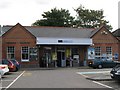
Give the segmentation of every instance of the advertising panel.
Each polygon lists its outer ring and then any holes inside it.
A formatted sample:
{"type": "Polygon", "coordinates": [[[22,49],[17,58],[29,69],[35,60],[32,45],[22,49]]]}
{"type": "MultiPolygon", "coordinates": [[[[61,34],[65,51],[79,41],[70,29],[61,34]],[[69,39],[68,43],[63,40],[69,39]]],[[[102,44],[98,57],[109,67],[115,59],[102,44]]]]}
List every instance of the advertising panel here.
{"type": "Polygon", "coordinates": [[[93,47],[89,47],[88,50],[88,59],[95,59],[95,49],[93,47]]]}

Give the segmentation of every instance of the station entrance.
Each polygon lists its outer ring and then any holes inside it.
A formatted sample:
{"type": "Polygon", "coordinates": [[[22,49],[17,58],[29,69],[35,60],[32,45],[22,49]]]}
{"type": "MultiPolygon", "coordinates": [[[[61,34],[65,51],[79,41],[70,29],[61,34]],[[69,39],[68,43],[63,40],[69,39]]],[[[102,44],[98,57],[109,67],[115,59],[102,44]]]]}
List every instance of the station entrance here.
{"type": "Polygon", "coordinates": [[[39,49],[39,63],[40,65],[38,66],[43,67],[78,67],[83,65],[85,58],[86,60],[87,48],[89,46],[41,46],[39,49]]]}

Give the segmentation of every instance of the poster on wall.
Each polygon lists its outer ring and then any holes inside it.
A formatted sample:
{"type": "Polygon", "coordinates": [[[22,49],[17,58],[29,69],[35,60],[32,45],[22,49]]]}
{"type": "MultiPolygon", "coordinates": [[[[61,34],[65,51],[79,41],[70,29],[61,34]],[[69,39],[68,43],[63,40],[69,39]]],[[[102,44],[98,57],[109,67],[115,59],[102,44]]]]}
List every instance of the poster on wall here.
{"type": "Polygon", "coordinates": [[[71,51],[68,47],[66,50],[66,57],[72,56],[71,55],[71,51]]]}
{"type": "Polygon", "coordinates": [[[89,47],[88,50],[88,59],[95,59],[95,49],[93,47],[89,47]]]}
{"type": "Polygon", "coordinates": [[[38,53],[37,48],[29,48],[29,56],[30,60],[37,60],[38,54],[37,55],[37,51],[38,53]]]}
{"type": "Polygon", "coordinates": [[[57,53],[55,52],[53,53],[52,54],[52,60],[57,60],[57,53]]]}
{"type": "Polygon", "coordinates": [[[119,56],[119,54],[117,53],[114,54],[114,59],[117,60],[118,60],[119,56]]]}

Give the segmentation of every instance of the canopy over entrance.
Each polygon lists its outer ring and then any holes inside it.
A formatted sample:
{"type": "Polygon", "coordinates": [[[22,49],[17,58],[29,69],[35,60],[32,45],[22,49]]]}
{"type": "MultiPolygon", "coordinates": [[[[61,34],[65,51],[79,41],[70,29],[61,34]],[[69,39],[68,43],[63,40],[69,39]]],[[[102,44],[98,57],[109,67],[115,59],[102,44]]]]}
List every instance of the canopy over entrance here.
{"type": "Polygon", "coordinates": [[[88,38],[55,38],[41,37],[37,37],[37,39],[36,44],[39,45],[92,45],[92,39],[88,38]]]}

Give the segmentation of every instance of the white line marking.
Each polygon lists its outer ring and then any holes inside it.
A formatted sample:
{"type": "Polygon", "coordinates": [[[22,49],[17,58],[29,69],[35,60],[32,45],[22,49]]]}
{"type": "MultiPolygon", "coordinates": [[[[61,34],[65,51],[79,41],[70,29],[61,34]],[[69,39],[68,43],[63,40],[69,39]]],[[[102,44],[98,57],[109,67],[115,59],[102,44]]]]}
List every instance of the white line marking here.
{"type": "Polygon", "coordinates": [[[92,81],[92,82],[97,84],[108,88],[113,88],[109,86],[98,82],[96,81],[92,81]]]}
{"type": "Polygon", "coordinates": [[[89,77],[87,76],[82,74],[78,72],[76,73],[79,74],[84,77],[87,78],[89,77]]]}
{"type": "Polygon", "coordinates": [[[14,81],[7,86],[5,90],[7,89],[15,83],[25,72],[24,70],[14,81]]]}

